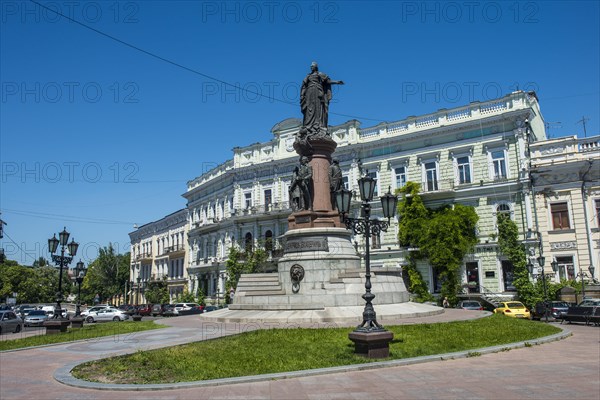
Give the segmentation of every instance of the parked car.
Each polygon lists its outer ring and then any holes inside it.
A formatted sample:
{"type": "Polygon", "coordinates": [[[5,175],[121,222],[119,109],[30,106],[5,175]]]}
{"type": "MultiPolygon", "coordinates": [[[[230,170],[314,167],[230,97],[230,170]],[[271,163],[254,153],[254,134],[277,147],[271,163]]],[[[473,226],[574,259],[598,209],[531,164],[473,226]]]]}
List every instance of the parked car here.
{"type": "Polygon", "coordinates": [[[153,304],[151,312],[152,316],[157,317],[155,316],[163,315],[163,313],[165,309],[165,307],[169,305],[170,304],[153,304]]]}
{"type": "Polygon", "coordinates": [[[100,321],[124,321],[129,319],[129,315],[122,311],[116,308],[112,307],[108,307],[96,311],[92,311],[85,317],[85,321],[89,323],[100,321]]]}
{"type": "Polygon", "coordinates": [[[17,333],[21,331],[23,326],[23,321],[14,311],[10,310],[0,310],[0,334],[4,333],[9,332],[17,333]]]}
{"type": "Polygon", "coordinates": [[[96,312],[100,310],[105,309],[111,307],[108,305],[97,305],[83,311],[81,311],[80,315],[85,318],[85,317],[91,313],[96,312]]]}
{"type": "Polygon", "coordinates": [[[179,315],[199,314],[203,312],[204,307],[196,303],[179,303],[175,304],[175,309],[179,315]]]}
{"type": "Polygon", "coordinates": [[[600,299],[586,299],[584,300],[577,305],[580,307],[587,307],[600,306],[600,299]]]}
{"type": "Polygon", "coordinates": [[[457,308],[468,310],[485,310],[479,301],[471,300],[463,300],[458,303],[457,308]]]}
{"type": "Polygon", "coordinates": [[[169,304],[165,306],[163,310],[162,315],[166,317],[171,316],[178,316],[179,314],[177,310],[175,309],[175,305],[173,304],[169,304]]]}
{"type": "Polygon", "coordinates": [[[23,319],[32,311],[36,310],[36,308],[32,306],[26,305],[27,306],[23,306],[19,307],[19,314],[21,318],[22,319],[23,319]]]}
{"type": "MultiPolygon", "coordinates": [[[[569,307],[568,303],[561,301],[548,301],[548,317],[556,319],[560,319],[562,314],[566,313],[569,307]]],[[[545,318],[545,302],[538,302],[534,308],[531,313],[531,318],[535,320],[545,318]]]]}
{"type": "Polygon", "coordinates": [[[135,314],[136,307],[134,305],[130,304],[123,304],[119,306],[116,308],[122,311],[131,316],[131,315],[135,314]]]}
{"type": "Polygon", "coordinates": [[[46,311],[39,309],[41,310],[34,310],[30,311],[26,317],[24,319],[24,326],[28,327],[29,326],[42,326],[44,322],[48,320],[49,318],[48,313],[47,315],[46,311]]]}
{"type": "Polygon", "coordinates": [[[218,308],[217,306],[209,305],[211,306],[206,306],[204,310],[204,312],[209,312],[217,310],[218,308]]]}
{"type": "Polygon", "coordinates": [[[519,318],[523,318],[530,319],[530,312],[523,303],[516,301],[509,301],[507,302],[503,302],[499,303],[499,305],[494,311],[495,314],[503,314],[512,317],[519,318]]]}
{"type": "Polygon", "coordinates": [[[142,304],[138,306],[137,307],[136,313],[140,315],[147,316],[151,315],[152,311],[152,304],[142,304]]]}

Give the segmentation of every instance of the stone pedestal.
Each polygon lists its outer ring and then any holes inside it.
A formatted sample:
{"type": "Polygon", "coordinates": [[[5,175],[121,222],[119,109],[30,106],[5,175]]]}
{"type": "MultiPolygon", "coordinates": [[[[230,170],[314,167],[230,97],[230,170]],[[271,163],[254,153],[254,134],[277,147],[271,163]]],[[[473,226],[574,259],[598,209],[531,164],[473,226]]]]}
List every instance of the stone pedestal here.
{"type": "Polygon", "coordinates": [[[132,318],[134,322],[138,322],[142,320],[142,315],[133,315],[132,318]]]}
{"type": "Polygon", "coordinates": [[[307,156],[311,159],[309,163],[312,168],[313,174],[313,210],[300,211],[292,213],[288,219],[288,230],[318,227],[342,227],[344,226],[340,220],[339,213],[333,210],[335,206],[331,202],[329,171],[332,159],[331,157],[337,146],[336,142],[328,136],[314,138],[302,143],[295,142],[294,147],[300,156],[307,156]]]}
{"type": "Polygon", "coordinates": [[[61,333],[67,331],[67,329],[71,323],[71,320],[54,319],[52,320],[45,321],[43,325],[46,329],[46,334],[48,335],[61,333]]]}
{"type": "Polygon", "coordinates": [[[368,358],[385,358],[389,357],[389,344],[393,339],[393,333],[385,330],[378,330],[374,331],[354,331],[349,334],[349,339],[355,343],[355,353],[368,358]]]}
{"type": "Polygon", "coordinates": [[[82,328],[84,323],[84,318],[80,317],[75,317],[71,319],[71,324],[72,328],[82,328]]]}
{"type": "MultiPolygon", "coordinates": [[[[365,276],[360,264],[360,260],[351,242],[351,231],[343,228],[308,228],[289,231],[284,235],[285,241],[284,256],[278,260],[278,272],[271,274],[254,274],[242,275],[233,303],[228,307],[232,310],[316,310],[334,307],[365,306],[365,300],[361,297],[365,292],[365,276]],[[293,278],[298,276],[295,271],[302,271],[302,278],[298,281],[293,278]]],[[[378,304],[395,304],[407,302],[409,298],[399,268],[372,271],[372,292],[377,296],[373,302],[376,308],[378,304]]]]}

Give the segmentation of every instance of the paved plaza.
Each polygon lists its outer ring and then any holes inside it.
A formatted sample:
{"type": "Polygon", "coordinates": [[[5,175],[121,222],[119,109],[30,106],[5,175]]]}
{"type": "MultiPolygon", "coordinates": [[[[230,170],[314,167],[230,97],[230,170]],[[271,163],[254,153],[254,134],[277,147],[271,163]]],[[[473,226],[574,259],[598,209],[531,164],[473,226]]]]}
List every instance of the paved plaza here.
{"type": "MultiPolygon", "coordinates": [[[[205,321],[199,315],[160,320],[170,327],[165,329],[24,350],[0,353],[0,400],[27,399],[262,399],[502,399],[600,399],[600,328],[581,324],[561,325],[573,334],[562,340],[480,356],[364,370],[343,370],[315,375],[300,373],[294,377],[237,383],[235,379],[218,381],[218,385],[201,386],[165,385],[169,389],[149,390],[142,385],[136,390],[122,390],[100,385],[96,388],[69,386],[56,379],[72,384],[79,384],[67,374],[72,366],[88,360],[200,340],[261,328],[260,324],[225,324],[205,321]]],[[[440,315],[399,320],[398,323],[416,323],[445,321],[480,317],[482,313],[451,309],[440,315]]]]}

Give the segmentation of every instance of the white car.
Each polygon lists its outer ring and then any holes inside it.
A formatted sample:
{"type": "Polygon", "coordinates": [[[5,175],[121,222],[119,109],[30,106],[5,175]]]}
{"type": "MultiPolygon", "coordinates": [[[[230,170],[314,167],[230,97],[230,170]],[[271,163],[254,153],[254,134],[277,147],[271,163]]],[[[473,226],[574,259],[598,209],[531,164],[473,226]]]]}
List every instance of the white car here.
{"type": "Polygon", "coordinates": [[[129,315],[118,309],[113,307],[109,307],[94,311],[90,311],[85,317],[85,321],[89,323],[100,321],[124,321],[129,319],[129,315]]]}
{"type": "Polygon", "coordinates": [[[110,308],[110,306],[108,305],[97,305],[85,310],[80,312],[81,317],[87,317],[89,313],[98,311],[103,309],[110,308]]]}

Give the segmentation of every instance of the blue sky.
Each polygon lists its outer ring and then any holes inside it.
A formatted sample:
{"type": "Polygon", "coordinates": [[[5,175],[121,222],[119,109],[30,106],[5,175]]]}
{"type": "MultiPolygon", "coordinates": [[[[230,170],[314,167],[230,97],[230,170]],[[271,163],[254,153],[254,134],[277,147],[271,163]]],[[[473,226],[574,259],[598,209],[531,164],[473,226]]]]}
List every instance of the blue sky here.
{"type": "Polygon", "coordinates": [[[364,127],[502,96],[516,89],[537,91],[545,120],[551,123],[550,136],[583,135],[582,117],[586,117],[587,136],[599,135],[600,8],[598,1],[497,1],[453,2],[273,1],[269,2],[64,1],[1,1],[0,31],[0,108],[0,216],[7,224],[2,244],[8,257],[27,265],[46,253],[47,239],[66,226],[81,246],[80,255],[85,263],[95,259],[97,248],[113,242],[120,252],[127,252],[133,225],[154,221],[185,206],[186,182],[232,157],[231,148],[271,139],[270,128],[287,117],[301,117],[297,90],[313,59],[331,78],[344,80],[346,85],[336,88],[331,106],[330,125],[357,118],[364,127]]]}

